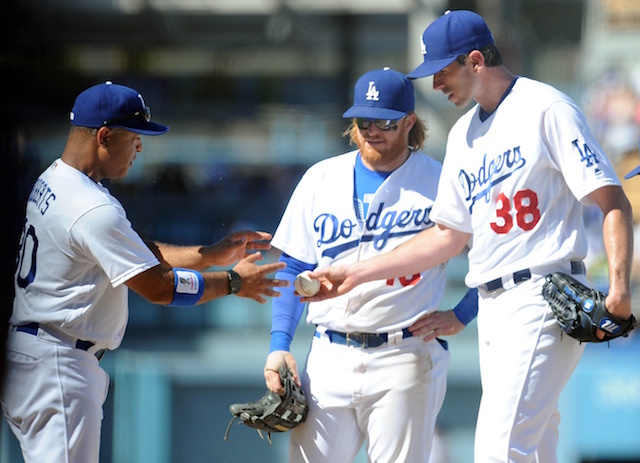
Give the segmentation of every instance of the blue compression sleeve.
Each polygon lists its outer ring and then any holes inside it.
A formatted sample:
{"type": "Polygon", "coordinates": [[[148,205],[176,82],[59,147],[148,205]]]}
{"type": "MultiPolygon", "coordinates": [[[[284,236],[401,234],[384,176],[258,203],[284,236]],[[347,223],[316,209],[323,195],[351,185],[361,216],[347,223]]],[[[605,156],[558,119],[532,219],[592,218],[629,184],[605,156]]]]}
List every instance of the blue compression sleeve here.
{"type": "Polygon", "coordinates": [[[453,310],[454,313],[461,323],[466,325],[477,316],[478,308],[478,295],[477,288],[471,288],[466,293],[453,310]]]}
{"type": "Polygon", "coordinates": [[[307,270],[313,270],[316,266],[312,264],[305,263],[283,253],[279,260],[287,264],[286,268],[277,272],[275,276],[278,279],[283,279],[289,281],[292,285],[281,289],[281,296],[277,298],[272,298],[272,319],[270,352],[278,350],[289,351],[294,334],[304,310],[305,304],[299,301],[298,297],[294,295],[294,289],[293,282],[298,273],[307,270]]]}

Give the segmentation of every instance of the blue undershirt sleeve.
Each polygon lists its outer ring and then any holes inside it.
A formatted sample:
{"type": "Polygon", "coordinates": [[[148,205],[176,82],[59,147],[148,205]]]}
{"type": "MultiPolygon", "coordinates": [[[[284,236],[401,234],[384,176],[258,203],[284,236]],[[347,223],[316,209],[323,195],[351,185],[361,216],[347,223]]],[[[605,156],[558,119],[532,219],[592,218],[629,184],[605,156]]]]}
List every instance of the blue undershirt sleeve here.
{"type": "Polygon", "coordinates": [[[272,320],[271,333],[270,352],[278,350],[290,351],[290,346],[296,329],[302,316],[304,310],[305,304],[299,301],[299,297],[294,295],[294,289],[293,282],[298,274],[306,270],[312,270],[317,266],[314,264],[310,264],[297,260],[283,252],[279,260],[286,263],[287,267],[280,271],[276,272],[275,278],[289,281],[291,285],[280,290],[282,294],[277,298],[272,298],[272,320]]]}
{"type": "Polygon", "coordinates": [[[471,288],[466,293],[453,310],[454,313],[461,323],[466,325],[477,316],[478,310],[478,293],[477,288],[471,288]]]}

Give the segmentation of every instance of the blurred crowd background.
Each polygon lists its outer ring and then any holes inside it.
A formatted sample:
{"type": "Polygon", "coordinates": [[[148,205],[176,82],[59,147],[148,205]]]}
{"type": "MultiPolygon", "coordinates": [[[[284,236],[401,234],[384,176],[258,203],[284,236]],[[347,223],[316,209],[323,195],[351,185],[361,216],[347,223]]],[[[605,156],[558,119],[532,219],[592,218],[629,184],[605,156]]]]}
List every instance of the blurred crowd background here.
{"type": "MultiPolygon", "coordinates": [[[[515,73],[548,82],[567,93],[584,109],[592,128],[622,176],[640,163],[640,0],[4,0],[0,21],[6,39],[0,43],[2,183],[3,187],[2,308],[7,317],[11,306],[13,266],[25,200],[37,175],[62,153],[69,126],[68,115],[76,95],[87,87],[108,80],[133,87],[142,93],[156,120],[172,127],[164,137],[143,137],[144,149],[127,177],[107,184],[125,207],[135,228],[143,237],[184,244],[215,242],[233,230],[248,228],[273,232],[299,176],[314,162],[351,149],[341,135],[348,122],[340,117],[351,104],[354,81],[365,71],[386,66],[407,73],[421,62],[419,37],[427,25],[447,9],[473,9],[487,20],[508,67],[515,73]]],[[[269,346],[270,306],[230,297],[188,310],[153,306],[132,293],[129,327],[121,349],[107,354],[102,362],[112,381],[103,424],[102,462],[110,463],[286,462],[287,435],[275,435],[271,447],[249,428],[233,426],[228,442],[223,441],[231,403],[257,399],[265,391],[262,370],[269,346]]],[[[640,462],[640,378],[638,333],[608,345],[591,345],[562,398],[561,463],[640,462]]],[[[472,462],[473,431],[480,394],[474,322],[449,342],[452,356],[448,395],[439,420],[439,437],[432,463],[472,462]]],[[[442,161],[447,130],[463,112],[431,89],[431,78],[416,81],[417,111],[429,129],[425,152],[442,161]]],[[[593,240],[588,262],[591,281],[605,290],[608,282],[600,234],[601,218],[596,211],[586,209],[593,240]]],[[[466,256],[451,260],[443,309],[450,308],[465,291],[466,256]]],[[[0,463],[22,462],[18,446],[3,420],[0,426],[0,463]]],[[[634,206],[634,222],[640,225],[640,178],[621,181],[634,206]]],[[[313,329],[302,324],[293,345],[299,363],[303,363],[313,329]]],[[[265,260],[278,259],[277,252],[268,252],[265,260]]],[[[640,272],[634,269],[636,293],[640,272]]]]}

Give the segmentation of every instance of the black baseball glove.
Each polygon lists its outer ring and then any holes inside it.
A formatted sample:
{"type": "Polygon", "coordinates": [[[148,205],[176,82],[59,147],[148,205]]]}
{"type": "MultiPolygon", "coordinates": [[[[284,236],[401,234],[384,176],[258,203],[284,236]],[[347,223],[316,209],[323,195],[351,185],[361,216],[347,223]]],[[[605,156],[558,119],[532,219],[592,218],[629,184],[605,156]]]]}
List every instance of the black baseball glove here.
{"type": "Polygon", "coordinates": [[[586,286],[567,274],[561,273],[555,273],[547,275],[542,290],[542,295],[548,302],[559,325],[568,335],[582,342],[606,342],[621,336],[627,337],[630,331],[634,329],[636,320],[633,315],[627,320],[610,314],[606,308],[604,302],[607,294],[586,286]],[[595,333],[598,328],[605,333],[604,339],[599,339],[595,333]]]}
{"type": "Polygon", "coordinates": [[[285,391],[282,396],[268,390],[263,397],[254,402],[232,404],[229,409],[233,417],[228,426],[223,440],[227,441],[232,423],[239,418],[246,425],[257,430],[263,440],[262,430],[267,433],[267,440],[271,445],[271,432],[287,432],[306,420],[307,412],[307,404],[305,394],[295,383],[289,369],[285,365],[279,369],[280,378],[285,391]]]}

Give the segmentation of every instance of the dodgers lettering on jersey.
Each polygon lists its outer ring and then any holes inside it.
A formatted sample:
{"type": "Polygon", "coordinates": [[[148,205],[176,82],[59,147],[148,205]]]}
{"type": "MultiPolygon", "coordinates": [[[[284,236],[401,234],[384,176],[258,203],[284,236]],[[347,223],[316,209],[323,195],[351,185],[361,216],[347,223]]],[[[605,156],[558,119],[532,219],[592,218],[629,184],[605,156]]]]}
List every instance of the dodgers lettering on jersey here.
{"type": "Polygon", "coordinates": [[[351,218],[346,218],[341,221],[334,215],[329,213],[320,213],[314,221],[314,229],[318,234],[317,247],[325,247],[321,255],[334,258],[343,252],[357,246],[360,241],[372,241],[374,249],[381,251],[385,248],[390,238],[412,235],[425,228],[432,227],[433,223],[429,218],[430,207],[411,209],[401,211],[385,209],[385,203],[381,202],[376,211],[371,212],[364,222],[364,234],[360,231],[361,226],[351,218]],[[331,247],[335,242],[353,238],[351,241],[331,247]]]}
{"type": "Polygon", "coordinates": [[[460,118],[449,133],[441,183],[431,217],[436,222],[473,235],[472,248],[469,253],[469,272],[466,278],[466,285],[473,287],[520,270],[567,260],[582,259],[587,255],[588,245],[583,223],[583,204],[589,204],[588,194],[603,186],[620,184],[602,149],[589,130],[583,113],[567,96],[545,84],[520,77],[495,112],[482,122],[477,105],[460,118]]]}
{"type": "MultiPolygon", "coordinates": [[[[294,192],[271,242],[272,246],[299,260],[321,267],[363,260],[383,252],[388,252],[426,228],[433,226],[430,216],[442,165],[422,153],[412,153],[407,162],[387,177],[373,197],[366,218],[359,219],[353,200],[354,186],[353,176],[357,150],[321,162],[313,166],[306,172],[294,192]]],[[[340,331],[383,332],[405,327],[425,313],[437,309],[445,288],[445,266],[440,266],[419,275],[408,275],[403,278],[370,282],[359,286],[345,296],[309,304],[307,322],[340,331]]]]}
{"type": "Polygon", "coordinates": [[[482,164],[476,172],[472,171],[468,172],[464,168],[460,170],[458,181],[459,181],[464,192],[466,201],[470,203],[468,212],[472,213],[473,206],[478,199],[482,198],[488,203],[490,199],[490,194],[492,187],[507,179],[517,171],[525,166],[526,160],[522,157],[519,146],[501,153],[487,161],[487,154],[484,155],[482,164]]]}

